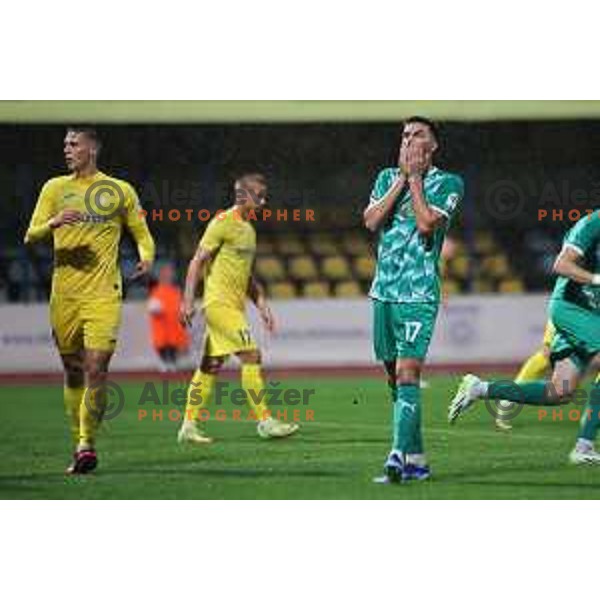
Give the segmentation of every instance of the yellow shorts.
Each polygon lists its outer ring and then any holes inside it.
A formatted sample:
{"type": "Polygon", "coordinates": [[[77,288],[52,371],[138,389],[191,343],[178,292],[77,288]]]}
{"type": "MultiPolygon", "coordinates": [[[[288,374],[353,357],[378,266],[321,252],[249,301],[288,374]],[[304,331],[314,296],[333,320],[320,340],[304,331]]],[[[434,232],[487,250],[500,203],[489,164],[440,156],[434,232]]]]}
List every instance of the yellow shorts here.
{"type": "Polygon", "coordinates": [[[547,347],[551,347],[555,334],[555,329],[552,322],[548,320],[545,327],[543,338],[543,345],[547,347]]]}
{"type": "Polygon", "coordinates": [[[257,346],[253,338],[245,313],[241,310],[226,306],[216,306],[204,307],[203,312],[205,322],[204,351],[206,356],[225,356],[244,351],[255,350],[257,346]]]}
{"type": "Polygon", "coordinates": [[[54,338],[60,354],[72,354],[84,349],[107,351],[111,352],[115,350],[121,319],[121,309],[122,303],[111,300],[89,300],[74,298],[52,298],[50,302],[50,321],[54,338]]]}

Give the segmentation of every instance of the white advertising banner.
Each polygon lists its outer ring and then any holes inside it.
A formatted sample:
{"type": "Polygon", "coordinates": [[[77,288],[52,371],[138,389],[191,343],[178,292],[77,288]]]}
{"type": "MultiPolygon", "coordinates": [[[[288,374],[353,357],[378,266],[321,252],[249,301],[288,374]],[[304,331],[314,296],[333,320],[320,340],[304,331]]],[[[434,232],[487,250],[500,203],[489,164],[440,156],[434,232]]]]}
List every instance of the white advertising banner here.
{"type": "MultiPolygon", "coordinates": [[[[540,344],[546,317],[547,295],[470,295],[452,297],[445,306],[441,306],[428,360],[431,364],[444,365],[503,363],[514,364],[525,357],[540,344]]],[[[347,300],[345,299],[276,301],[272,303],[279,329],[274,336],[268,336],[260,327],[254,308],[249,308],[250,319],[264,356],[265,363],[272,366],[293,367],[362,366],[374,364],[371,329],[371,307],[368,299],[347,300]]],[[[48,319],[48,305],[0,305],[0,373],[54,372],[60,369],[60,361],[53,344],[48,319]]],[[[112,370],[134,371],[156,368],[156,358],[149,342],[149,333],[145,303],[130,302],[124,305],[119,346],[111,366],[112,370]]],[[[200,319],[193,333],[196,355],[201,342],[202,324],[200,319]]]]}

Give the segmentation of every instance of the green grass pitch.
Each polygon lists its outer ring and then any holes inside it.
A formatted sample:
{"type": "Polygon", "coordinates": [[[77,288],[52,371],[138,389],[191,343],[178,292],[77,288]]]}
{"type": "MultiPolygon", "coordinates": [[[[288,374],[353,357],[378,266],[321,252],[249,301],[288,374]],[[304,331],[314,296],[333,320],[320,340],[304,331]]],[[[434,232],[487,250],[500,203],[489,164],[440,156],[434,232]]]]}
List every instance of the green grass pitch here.
{"type": "Polygon", "coordinates": [[[431,386],[423,392],[424,437],[435,477],[427,482],[413,482],[397,486],[376,486],[370,480],[378,474],[389,447],[390,405],[384,381],[376,379],[342,378],[284,381],[285,387],[314,388],[316,392],[310,404],[316,420],[304,424],[297,438],[264,441],[256,436],[254,424],[247,422],[211,422],[207,431],[217,439],[213,446],[201,448],[179,448],[174,440],[178,424],[165,417],[163,421],[137,420],[142,383],[122,383],[126,398],[125,411],[104,426],[99,443],[100,468],[94,476],[67,479],[62,473],[69,457],[60,385],[8,386],[0,387],[0,498],[41,499],[177,498],[248,499],[526,499],[600,498],[600,469],[570,466],[565,462],[577,429],[577,423],[568,421],[566,409],[563,421],[539,420],[536,409],[526,409],[518,416],[512,434],[495,433],[486,407],[480,406],[450,428],[446,422],[447,403],[458,378],[437,376],[429,379],[431,386]]]}

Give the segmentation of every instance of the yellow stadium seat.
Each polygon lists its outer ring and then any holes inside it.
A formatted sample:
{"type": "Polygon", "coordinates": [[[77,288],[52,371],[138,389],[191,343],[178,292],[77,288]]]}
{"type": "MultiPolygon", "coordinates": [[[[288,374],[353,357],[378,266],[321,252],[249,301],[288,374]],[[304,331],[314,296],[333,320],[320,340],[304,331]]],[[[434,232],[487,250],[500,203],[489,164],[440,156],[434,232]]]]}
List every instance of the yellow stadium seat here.
{"type": "Polygon", "coordinates": [[[337,255],[338,249],[332,237],[328,234],[317,233],[309,236],[308,243],[310,251],[319,256],[325,256],[335,254],[337,255]]]}
{"type": "Polygon", "coordinates": [[[450,260],[448,264],[449,272],[463,279],[468,276],[469,268],[469,259],[467,255],[458,255],[450,260]]]}
{"type": "Polygon", "coordinates": [[[499,254],[487,257],[483,262],[483,270],[486,275],[497,279],[504,278],[508,278],[510,272],[510,268],[506,256],[499,254]]]}
{"type": "Polygon", "coordinates": [[[354,269],[356,273],[360,280],[364,281],[372,279],[374,273],[375,267],[375,260],[372,256],[368,255],[357,257],[354,261],[354,269]]]}
{"type": "Polygon", "coordinates": [[[445,279],[442,283],[442,295],[445,296],[460,294],[461,290],[459,283],[455,280],[451,279],[445,279]]]}
{"type": "Polygon", "coordinates": [[[304,285],[303,292],[304,297],[316,298],[324,298],[329,296],[329,286],[327,282],[321,281],[314,281],[308,283],[304,285]]]}
{"type": "Polygon", "coordinates": [[[285,278],[285,270],[283,262],[279,258],[272,256],[267,256],[263,257],[258,257],[256,261],[256,272],[259,278],[267,282],[280,281],[285,278]]]}
{"type": "Polygon", "coordinates": [[[348,298],[353,297],[359,297],[364,295],[359,283],[353,279],[348,281],[343,281],[336,284],[334,288],[334,295],[338,297],[348,298]]]}
{"type": "Polygon", "coordinates": [[[488,232],[479,232],[476,236],[474,242],[475,250],[479,253],[484,254],[488,254],[493,253],[496,249],[496,245],[492,235],[488,232]]]}
{"type": "Polygon", "coordinates": [[[342,248],[344,252],[352,256],[358,256],[366,254],[369,252],[369,245],[367,241],[364,237],[360,237],[356,235],[349,235],[343,237],[342,244],[342,248]]]}
{"type": "Polygon", "coordinates": [[[273,243],[267,239],[263,239],[259,238],[257,242],[257,255],[264,255],[271,254],[275,253],[275,249],[273,243]]]}
{"type": "Polygon", "coordinates": [[[521,280],[514,278],[506,279],[501,281],[498,287],[499,292],[508,294],[513,293],[524,293],[524,286],[521,280]]]}
{"type": "Polygon", "coordinates": [[[332,280],[340,280],[349,278],[351,275],[350,267],[346,258],[338,255],[339,256],[329,256],[323,259],[321,267],[322,272],[325,277],[332,280]]]}
{"type": "Polygon", "coordinates": [[[291,259],[289,265],[289,273],[292,278],[304,281],[314,279],[318,276],[318,272],[317,267],[313,258],[309,256],[299,256],[291,259]]]}
{"type": "Polygon", "coordinates": [[[291,282],[287,281],[282,282],[274,283],[269,287],[269,296],[273,298],[279,299],[294,298],[296,294],[295,286],[291,282]]]}
{"type": "Polygon", "coordinates": [[[300,239],[295,237],[287,237],[284,235],[277,241],[277,249],[279,253],[285,256],[292,256],[301,255],[306,253],[306,249],[304,245],[300,239]]]}
{"type": "Polygon", "coordinates": [[[489,293],[494,291],[494,287],[491,281],[487,279],[479,278],[473,281],[473,291],[476,293],[489,293]]]}

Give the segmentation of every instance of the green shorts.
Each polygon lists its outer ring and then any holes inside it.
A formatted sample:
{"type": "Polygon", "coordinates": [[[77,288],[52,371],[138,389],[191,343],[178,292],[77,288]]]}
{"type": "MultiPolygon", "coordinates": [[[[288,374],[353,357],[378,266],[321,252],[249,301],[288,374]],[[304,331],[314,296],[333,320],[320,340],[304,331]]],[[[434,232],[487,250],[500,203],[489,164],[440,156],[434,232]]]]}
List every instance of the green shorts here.
{"type": "Polygon", "coordinates": [[[424,361],[427,354],[430,342],[432,337],[438,309],[438,303],[398,303],[373,300],[373,326],[374,352],[377,360],[385,362],[394,361],[398,358],[416,358],[424,361]]]}
{"type": "Polygon", "coordinates": [[[600,352],[600,316],[573,303],[562,300],[552,300],[549,309],[550,318],[555,327],[556,332],[551,345],[550,358],[553,364],[565,358],[570,358],[580,372],[584,372],[595,355],[600,352]]]}

